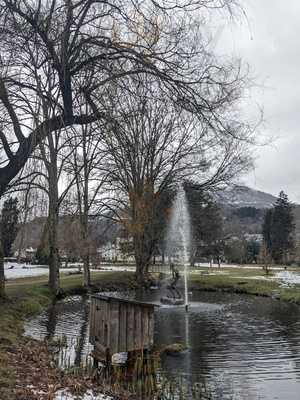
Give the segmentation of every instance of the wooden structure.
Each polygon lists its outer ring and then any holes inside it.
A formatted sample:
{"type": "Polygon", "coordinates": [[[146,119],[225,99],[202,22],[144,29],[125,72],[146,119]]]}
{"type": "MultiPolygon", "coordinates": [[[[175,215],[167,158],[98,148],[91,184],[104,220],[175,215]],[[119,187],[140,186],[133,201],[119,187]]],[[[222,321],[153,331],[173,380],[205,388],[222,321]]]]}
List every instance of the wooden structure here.
{"type": "Polygon", "coordinates": [[[138,351],[151,348],[153,344],[154,326],[154,305],[152,304],[115,298],[102,295],[91,295],[90,320],[90,343],[94,345],[94,358],[97,360],[104,360],[108,361],[114,353],[138,351]]]}

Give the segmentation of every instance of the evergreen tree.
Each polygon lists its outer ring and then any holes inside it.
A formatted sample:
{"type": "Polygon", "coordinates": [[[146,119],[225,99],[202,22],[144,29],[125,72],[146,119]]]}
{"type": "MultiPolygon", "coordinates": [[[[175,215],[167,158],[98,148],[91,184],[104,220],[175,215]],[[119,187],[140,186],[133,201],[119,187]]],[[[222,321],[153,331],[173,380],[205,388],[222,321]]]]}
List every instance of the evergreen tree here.
{"type": "Polygon", "coordinates": [[[276,263],[286,263],[289,255],[294,250],[294,232],[295,228],[293,210],[293,205],[289,202],[288,197],[282,190],[273,208],[266,213],[263,226],[263,233],[264,241],[269,253],[276,263]]]}
{"type": "Polygon", "coordinates": [[[257,263],[257,260],[259,255],[260,249],[260,243],[254,240],[250,240],[252,241],[247,242],[246,249],[247,253],[246,258],[246,262],[249,263],[253,263],[253,262],[257,263]]]}
{"type": "Polygon", "coordinates": [[[270,255],[272,252],[272,243],[271,239],[272,225],[274,209],[272,208],[266,211],[263,223],[262,230],[263,238],[266,249],[266,250],[270,255]]]}
{"type": "Polygon", "coordinates": [[[12,255],[11,252],[12,245],[17,235],[18,229],[18,220],[19,214],[18,203],[18,199],[10,197],[9,199],[4,202],[2,210],[1,223],[1,236],[3,248],[4,257],[8,257],[12,255]]]}
{"type": "Polygon", "coordinates": [[[188,202],[191,221],[191,227],[192,233],[190,255],[192,266],[198,257],[214,258],[218,260],[223,252],[224,243],[223,242],[223,220],[218,206],[206,190],[204,190],[201,186],[190,181],[186,181],[184,186],[188,202]]]}

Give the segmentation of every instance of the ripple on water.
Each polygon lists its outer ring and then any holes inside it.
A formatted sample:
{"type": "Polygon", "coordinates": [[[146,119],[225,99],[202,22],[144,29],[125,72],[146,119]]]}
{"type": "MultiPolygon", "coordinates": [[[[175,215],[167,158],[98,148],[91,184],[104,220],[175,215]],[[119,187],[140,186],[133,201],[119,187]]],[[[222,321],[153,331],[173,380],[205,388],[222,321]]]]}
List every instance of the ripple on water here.
{"type": "MultiPolygon", "coordinates": [[[[300,307],[264,298],[214,293],[194,293],[188,314],[183,307],[161,307],[155,311],[155,341],[158,345],[179,342],[187,343],[189,350],[177,357],[164,356],[162,362],[162,373],[175,379],[180,376],[192,383],[204,379],[209,387],[214,391],[216,398],[245,400],[252,399],[272,400],[276,398],[290,400],[299,400],[300,386],[300,307]],[[218,397],[220,391],[223,397],[218,397]]],[[[70,350],[70,363],[82,362],[89,351],[88,338],[88,305],[85,298],[76,297],[58,303],[47,311],[27,321],[25,325],[25,333],[37,338],[56,338],[66,334],[70,350]]],[[[138,299],[158,302],[160,293],[138,295],[138,299]]]]}

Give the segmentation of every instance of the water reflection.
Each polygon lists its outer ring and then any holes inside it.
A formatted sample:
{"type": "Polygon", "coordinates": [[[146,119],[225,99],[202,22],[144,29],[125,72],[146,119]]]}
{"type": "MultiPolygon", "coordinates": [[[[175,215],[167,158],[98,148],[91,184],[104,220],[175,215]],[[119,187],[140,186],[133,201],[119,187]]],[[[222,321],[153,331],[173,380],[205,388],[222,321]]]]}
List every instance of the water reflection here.
{"type": "Polygon", "coordinates": [[[45,339],[57,347],[57,361],[59,365],[64,368],[75,366],[79,366],[86,363],[92,349],[89,343],[89,304],[86,297],[75,296],[52,304],[47,310],[39,315],[28,320],[25,324],[25,334],[41,340],[45,339]]]}
{"type": "Polygon", "coordinates": [[[46,312],[46,319],[45,317],[46,323],[46,332],[45,339],[49,340],[53,338],[55,336],[57,321],[57,317],[56,303],[54,302],[48,309],[46,312]]]}
{"type": "MultiPolygon", "coordinates": [[[[185,382],[187,395],[191,396],[195,386],[201,380],[205,381],[215,399],[259,399],[270,400],[277,399],[298,400],[300,389],[300,307],[264,298],[215,293],[194,293],[188,315],[182,307],[160,307],[155,314],[155,344],[162,345],[181,342],[188,345],[188,350],[176,357],[163,356],[158,373],[169,382],[185,382]]],[[[87,355],[91,349],[88,344],[88,322],[89,308],[86,299],[78,297],[58,303],[41,315],[28,321],[26,325],[26,333],[38,338],[54,338],[66,334],[70,350],[68,354],[68,365],[79,365],[84,362],[87,355]]],[[[156,292],[141,292],[136,294],[136,299],[158,303],[161,293],[156,292]]]]}

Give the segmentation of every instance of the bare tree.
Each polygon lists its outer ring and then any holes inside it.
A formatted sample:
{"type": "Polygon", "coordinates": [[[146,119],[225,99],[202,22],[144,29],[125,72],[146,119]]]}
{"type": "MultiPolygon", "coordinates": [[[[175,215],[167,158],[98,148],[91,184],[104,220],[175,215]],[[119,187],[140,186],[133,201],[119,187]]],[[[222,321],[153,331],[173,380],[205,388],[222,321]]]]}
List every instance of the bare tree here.
{"type": "MultiPolygon", "coordinates": [[[[1,131],[1,141],[6,158],[3,162],[0,171],[0,193],[4,194],[7,184],[18,174],[36,145],[50,132],[73,125],[84,125],[106,117],[105,109],[101,108],[87,114],[82,114],[78,106],[83,94],[90,100],[99,88],[104,88],[111,82],[126,76],[134,75],[142,72],[147,73],[160,82],[170,97],[184,105],[204,114],[212,112],[211,92],[219,88],[218,104],[223,102],[228,95],[227,91],[217,78],[230,74],[231,65],[220,72],[218,65],[212,64],[207,48],[209,41],[204,39],[203,28],[208,9],[229,9],[235,2],[231,0],[217,0],[185,1],[179,4],[175,0],[155,2],[121,1],[114,2],[86,0],[50,1],[31,2],[14,0],[1,0],[1,20],[3,27],[0,37],[2,46],[0,92],[0,99],[6,124],[1,131]],[[40,95],[40,81],[47,78],[43,72],[47,64],[56,83],[58,110],[55,115],[45,119],[27,133],[26,124],[33,104],[40,95]],[[33,58],[41,70],[39,75],[30,67],[33,58]],[[199,54],[204,55],[210,61],[203,65],[204,58],[199,59],[199,54]],[[81,76],[89,76],[84,85],[81,76]],[[204,97],[203,90],[199,90],[199,85],[208,92],[204,97]]],[[[234,73],[238,90],[241,84],[238,68],[234,73]]],[[[41,94],[48,100],[53,101],[46,92],[41,94]]],[[[231,84],[230,92],[235,88],[231,84]]]]}
{"type": "MultiPolygon", "coordinates": [[[[123,77],[146,73],[157,81],[165,95],[174,102],[195,113],[211,126],[228,129],[222,117],[222,106],[238,96],[243,80],[240,68],[236,68],[231,64],[221,67],[209,53],[209,39],[205,32],[208,13],[212,9],[232,11],[235,0],[186,0],[179,3],[175,0],[145,1],[130,0],[110,2],[99,0],[43,0],[38,2],[21,0],[0,0],[0,21],[2,28],[0,35],[1,51],[0,68],[0,141],[2,145],[0,168],[0,195],[4,194],[8,185],[21,171],[33,150],[51,133],[75,125],[86,125],[96,121],[110,118],[101,95],[112,82],[118,84],[123,77]],[[31,124],[34,107],[44,101],[55,104],[55,115],[46,115],[36,124],[31,124]],[[52,87],[54,92],[50,95],[43,82],[47,81],[46,69],[54,80],[52,87]],[[90,106],[88,113],[81,113],[82,97],[90,106]]],[[[0,280],[3,281],[3,273],[0,271],[0,280]]]]}
{"type": "Polygon", "coordinates": [[[75,182],[76,198],[76,212],[79,216],[80,229],[81,235],[81,256],[83,260],[84,270],[83,283],[84,287],[89,287],[91,283],[90,272],[90,259],[92,247],[92,242],[89,233],[89,221],[95,214],[99,214],[99,198],[102,194],[103,187],[107,179],[107,172],[104,167],[105,161],[105,154],[101,145],[102,136],[99,132],[96,126],[90,125],[77,130],[77,135],[70,135],[69,148],[73,149],[71,158],[69,157],[66,169],[68,176],[73,178],[75,182]]]}
{"type": "Polygon", "coordinates": [[[114,192],[122,193],[123,202],[117,201],[123,210],[120,216],[133,238],[138,280],[143,282],[157,241],[157,229],[160,223],[162,207],[165,203],[163,194],[185,179],[195,177],[203,189],[216,187],[229,181],[243,170],[248,167],[251,161],[245,149],[251,137],[252,130],[243,125],[237,125],[243,127],[244,131],[230,130],[235,135],[230,135],[226,132],[213,130],[191,113],[173,104],[170,100],[163,98],[157,87],[146,79],[140,82],[133,80],[127,81],[127,85],[132,88],[132,94],[115,91],[111,98],[111,122],[106,125],[107,132],[103,139],[109,156],[106,163],[110,176],[111,187],[114,192]],[[124,209],[129,203],[128,218],[124,218],[124,209]]]}

